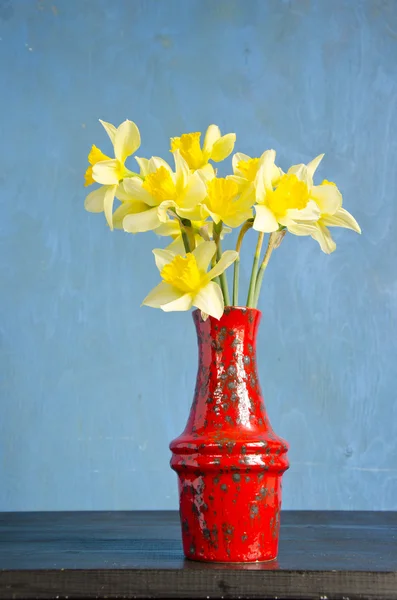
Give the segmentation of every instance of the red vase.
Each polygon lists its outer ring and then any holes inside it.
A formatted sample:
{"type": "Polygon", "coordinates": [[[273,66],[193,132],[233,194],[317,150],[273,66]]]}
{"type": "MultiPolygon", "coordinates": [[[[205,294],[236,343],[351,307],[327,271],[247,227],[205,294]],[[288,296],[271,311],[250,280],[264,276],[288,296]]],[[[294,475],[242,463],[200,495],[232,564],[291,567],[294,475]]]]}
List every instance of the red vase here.
{"type": "Polygon", "coordinates": [[[281,476],[288,467],[287,444],[273,432],[267,416],[258,379],[256,363],[256,336],[261,315],[260,311],[250,308],[227,307],[219,321],[211,317],[203,321],[199,310],[192,312],[198,336],[199,363],[195,394],[187,425],[183,433],[169,445],[172,452],[171,466],[178,474],[183,545],[185,556],[190,559],[223,562],[247,562],[272,560],[277,557],[281,503],[281,476]]]}

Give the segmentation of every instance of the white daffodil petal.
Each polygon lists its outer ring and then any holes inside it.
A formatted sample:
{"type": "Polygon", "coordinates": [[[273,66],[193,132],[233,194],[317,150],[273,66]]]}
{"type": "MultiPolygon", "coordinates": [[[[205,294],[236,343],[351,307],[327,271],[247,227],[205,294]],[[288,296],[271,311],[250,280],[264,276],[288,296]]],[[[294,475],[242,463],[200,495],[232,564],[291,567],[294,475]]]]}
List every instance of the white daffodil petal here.
{"type": "Polygon", "coordinates": [[[181,208],[179,205],[176,209],[177,214],[182,218],[185,218],[190,220],[191,221],[200,221],[202,218],[202,209],[201,205],[198,205],[191,208],[181,208]]]}
{"type": "Polygon", "coordinates": [[[200,289],[200,291],[193,297],[193,305],[200,309],[206,314],[211,316],[219,320],[224,312],[224,301],[222,292],[220,286],[211,280],[207,285],[200,289]]]}
{"type": "Polygon", "coordinates": [[[85,197],[84,207],[88,212],[97,213],[103,212],[104,208],[104,200],[105,194],[107,190],[107,186],[103,186],[93,191],[85,197]]]}
{"type": "Polygon", "coordinates": [[[162,223],[156,230],[156,235],[163,236],[177,236],[181,235],[180,226],[177,220],[173,219],[174,220],[169,220],[165,223],[162,223]]]}
{"type": "Polygon", "coordinates": [[[314,234],[316,229],[316,223],[302,223],[290,222],[287,227],[289,232],[295,235],[300,236],[310,236],[314,234]]]}
{"type": "Polygon", "coordinates": [[[139,129],[135,123],[129,120],[125,120],[118,128],[116,132],[114,145],[115,157],[123,164],[128,156],[132,155],[140,146],[141,141],[139,129]]]}
{"type": "Polygon", "coordinates": [[[198,176],[200,176],[203,181],[206,182],[211,180],[216,176],[216,172],[214,168],[211,164],[207,163],[204,167],[202,167],[195,172],[198,176]]]}
{"type": "Polygon", "coordinates": [[[140,175],[145,176],[149,173],[149,159],[144,158],[135,156],[136,157],[134,157],[139,166],[140,170],[140,175]]]}
{"type": "Polygon", "coordinates": [[[176,300],[180,298],[183,293],[178,290],[169,284],[165,282],[161,282],[146,296],[142,303],[144,305],[154,308],[161,308],[163,305],[176,300]]]}
{"type": "Polygon", "coordinates": [[[217,125],[211,124],[207,129],[205,136],[203,147],[203,153],[210,155],[215,142],[220,139],[221,135],[220,129],[217,125]]]}
{"type": "Polygon", "coordinates": [[[211,159],[216,162],[220,162],[230,155],[233,151],[236,139],[236,134],[230,133],[222,137],[214,143],[211,153],[211,159]]]}
{"type": "Polygon", "coordinates": [[[126,232],[132,233],[147,232],[145,231],[155,230],[161,223],[158,216],[158,212],[157,207],[146,210],[143,212],[126,216],[123,221],[123,227],[126,232]]]}
{"type": "Polygon", "coordinates": [[[207,189],[205,184],[198,173],[196,172],[190,176],[188,180],[187,185],[184,192],[182,201],[180,203],[180,207],[185,208],[192,208],[203,201],[207,194],[207,189]]]}
{"type": "Polygon", "coordinates": [[[277,220],[271,210],[267,206],[261,205],[255,205],[256,214],[253,225],[253,229],[260,232],[269,233],[276,231],[279,227],[277,220]]]}
{"type": "Polygon", "coordinates": [[[312,234],[313,239],[314,239],[318,242],[320,246],[322,251],[327,254],[331,253],[336,249],[336,245],[327,227],[317,222],[315,230],[312,234]]]}
{"type": "Polygon", "coordinates": [[[175,180],[176,186],[179,191],[184,190],[188,183],[189,175],[190,171],[187,163],[180,153],[177,149],[173,154],[175,163],[175,180]]]}
{"type": "Polygon", "coordinates": [[[262,203],[267,191],[273,191],[272,180],[274,171],[276,152],[272,149],[264,152],[261,157],[260,162],[260,166],[257,173],[255,183],[256,181],[256,194],[257,202],[262,203]]]}
{"type": "Polygon", "coordinates": [[[104,128],[110,139],[113,145],[114,145],[117,128],[113,125],[100,119],[99,120],[99,121],[104,128]]]}
{"type": "Polygon", "coordinates": [[[231,228],[236,228],[241,226],[244,222],[253,217],[253,213],[252,209],[245,209],[243,208],[237,212],[233,214],[224,216],[224,223],[231,228]]]}
{"type": "Polygon", "coordinates": [[[199,270],[206,272],[211,261],[216,251],[216,243],[212,241],[208,242],[203,242],[193,250],[193,255],[195,256],[199,270]]]}
{"type": "Polygon", "coordinates": [[[163,224],[167,222],[169,219],[168,210],[171,208],[177,208],[177,204],[172,200],[162,201],[161,203],[158,207],[158,216],[160,220],[163,224]]]}
{"type": "Polygon", "coordinates": [[[287,210],[285,217],[280,219],[279,222],[283,225],[287,225],[291,220],[306,221],[317,221],[320,217],[320,211],[318,205],[313,200],[309,200],[305,208],[301,209],[291,209],[287,210]]]}
{"type": "Polygon", "coordinates": [[[312,178],[309,174],[307,168],[307,166],[303,164],[299,164],[297,165],[291,166],[287,173],[290,175],[292,174],[296,175],[297,178],[305,183],[308,187],[310,189],[313,183],[312,178]]]}
{"type": "Polygon", "coordinates": [[[113,212],[113,207],[115,196],[116,189],[117,185],[107,187],[106,192],[104,198],[104,211],[107,222],[111,230],[113,230],[113,220],[112,216],[113,212]]]}
{"type": "Polygon", "coordinates": [[[155,206],[158,204],[157,200],[153,198],[149,192],[143,187],[143,182],[140,178],[136,177],[131,177],[123,180],[122,184],[123,188],[123,196],[125,200],[138,200],[145,203],[149,206],[155,206]]]}
{"type": "Polygon", "coordinates": [[[357,233],[361,233],[361,229],[359,225],[353,216],[349,212],[342,208],[340,208],[332,215],[324,215],[321,220],[326,226],[334,226],[346,228],[351,229],[357,232],[357,233]]]}
{"type": "Polygon", "coordinates": [[[211,211],[205,203],[204,202],[201,206],[201,216],[204,220],[205,219],[209,216],[211,217],[215,224],[218,224],[221,220],[221,216],[218,214],[211,211]]]}
{"type": "Polygon", "coordinates": [[[148,169],[149,173],[152,173],[161,167],[162,167],[166,168],[169,173],[173,174],[172,168],[171,167],[165,160],[160,157],[153,156],[149,161],[148,165],[148,169]]]}
{"type": "Polygon", "coordinates": [[[160,272],[164,267],[164,266],[171,262],[175,257],[176,253],[168,249],[155,249],[152,251],[155,257],[155,262],[158,269],[160,272]]]}
{"type": "Polygon", "coordinates": [[[92,176],[95,181],[103,185],[111,185],[118,184],[120,179],[120,162],[116,159],[110,159],[112,160],[101,161],[96,163],[93,167],[92,172],[92,176]]]}
{"type": "Polygon", "coordinates": [[[193,302],[192,301],[192,294],[186,294],[181,296],[177,299],[161,306],[161,309],[166,312],[179,311],[184,311],[189,310],[192,306],[193,302]]]}
{"type": "Polygon", "coordinates": [[[315,201],[319,207],[322,214],[332,215],[341,207],[342,203],[342,196],[339,190],[335,185],[329,184],[324,184],[320,185],[311,187],[310,196],[315,201]]]}
{"type": "MultiPolygon", "coordinates": [[[[171,252],[175,255],[184,255],[186,252],[182,237],[182,235],[179,235],[164,249],[171,252]]],[[[157,234],[157,229],[156,232],[157,234]]]]}
{"type": "MultiPolygon", "coordinates": [[[[144,203],[138,202],[123,202],[113,213],[113,227],[119,229],[123,229],[123,221],[125,216],[129,214],[134,214],[142,212],[148,209],[144,203]]],[[[117,198],[117,191],[116,196],[117,198]]]]}
{"type": "Polygon", "coordinates": [[[208,278],[211,280],[223,273],[238,257],[238,252],[230,250],[226,250],[222,255],[219,261],[207,274],[208,278]]]}
{"type": "Polygon", "coordinates": [[[320,154],[310,162],[307,165],[307,171],[310,177],[313,178],[315,172],[318,166],[322,160],[324,156],[324,154],[320,154]]]}

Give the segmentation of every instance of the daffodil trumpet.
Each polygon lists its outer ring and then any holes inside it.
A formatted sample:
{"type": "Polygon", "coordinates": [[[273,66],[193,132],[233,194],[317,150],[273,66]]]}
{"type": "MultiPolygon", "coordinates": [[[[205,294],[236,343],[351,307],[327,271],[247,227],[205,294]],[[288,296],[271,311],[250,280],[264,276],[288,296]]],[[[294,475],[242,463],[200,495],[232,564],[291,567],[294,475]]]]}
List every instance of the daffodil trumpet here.
{"type": "Polygon", "coordinates": [[[170,148],[174,161],[173,167],[161,157],[142,158],[135,155],[142,140],[135,122],[125,120],[117,127],[105,121],[100,121],[113,147],[113,153],[106,154],[95,145],[90,148],[85,176],[85,186],[98,185],[85,199],[85,207],[88,212],[104,213],[108,227],[134,234],[152,231],[163,239],[172,238],[166,248],[153,250],[162,281],[144,300],[145,305],[160,308],[166,312],[187,310],[194,306],[200,309],[204,318],[210,315],[218,320],[230,301],[226,270],[234,262],[232,304],[239,305],[239,283],[242,240],[251,227],[258,232],[246,304],[250,307],[257,307],[265,271],[273,253],[287,234],[314,239],[326,255],[334,252],[336,245],[329,228],[338,227],[362,233],[356,220],[343,206],[342,194],[335,183],[324,178],[320,184],[314,184],[314,175],[324,156],[320,154],[308,163],[293,165],[284,172],[276,163],[276,152],[270,148],[255,157],[237,151],[232,158],[232,173],[220,178],[214,165],[232,154],[237,139],[234,133],[221,134],[219,127],[213,124],[208,127],[201,144],[201,132],[187,133],[171,138],[170,148]],[[226,233],[239,228],[235,251],[222,251],[222,240],[226,233]],[[139,170],[127,166],[127,159],[134,157],[139,170]],[[265,235],[269,236],[267,247],[261,256],[265,235]]]}

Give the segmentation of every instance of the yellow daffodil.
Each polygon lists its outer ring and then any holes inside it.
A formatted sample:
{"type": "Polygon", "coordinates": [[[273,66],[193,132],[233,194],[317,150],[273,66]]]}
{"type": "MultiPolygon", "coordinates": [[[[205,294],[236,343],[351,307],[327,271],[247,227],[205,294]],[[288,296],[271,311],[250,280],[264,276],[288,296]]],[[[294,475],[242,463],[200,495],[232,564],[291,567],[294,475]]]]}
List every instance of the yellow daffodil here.
{"type": "Polygon", "coordinates": [[[202,205],[203,216],[210,215],[216,225],[221,221],[227,225],[234,228],[239,226],[245,221],[253,216],[252,206],[254,202],[254,197],[248,195],[240,194],[238,183],[228,178],[217,178],[215,177],[207,182],[207,195],[202,205]]]}
{"type": "Polygon", "coordinates": [[[232,133],[222,136],[219,127],[215,125],[210,125],[207,130],[202,148],[200,144],[201,132],[188,133],[178,137],[171,138],[171,152],[178,150],[187,163],[191,170],[196,170],[205,166],[209,160],[220,162],[230,155],[233,150],[236,138],[236,134],[232,133]]]}
{"type": "MultiPolygon", "coordinates": [[[[282,174],[275,186],[273,184],[274,167],[276,154],[274,150],[268,150],[262,155],[261,162],[255,181],[256,204],[255,208],[256,214],[253,226],[256,230],[263,232],[273,232],[278,230],[280,225],[287,227],[291,232],[295,233],[298,221],[317,221],[320,216],[320,211],[316,202],[316,198],[319,194],[318,187],[313,185],[313,174],[323,156],[322,154],[306,165],[301,164],[291,167],[286,174],[282,174]]],[[[340,195],[336,187],[328,186],[327,190],[320,191],[323,197],[327,196],[327,202],[335,202],[340,195]]]]}
{"type": "MultiPolygon", "coordinates": [[[[229,179],[233,179],[239,186],[241,190],[248,186],[249,186],[253,189],[257,174],[265,153],[260,157],[255,157],[253,158],[243,153],[235,153],[232,158],[233,174],[229,179]]],[[[274,187],[277,184],[280,178],[283,174],[282,170],[273,163],[272,167],[271,182],[274,187]]]]}
{"type": "Polygon", "coordinates": [[[124,230],[131,233],[143,232],[156,229],[162,224],[169,220],[169,211],[175,211],[179,217],[193,220],[197,220],[201,218],[200,204],[206,194],[206,186],[198,172],[191,173],[187,164],[178,151],[174,152],[175,167],[175,173],[164,160],[154,157],[150,160],[144,159],[137,159],[140,165],[142,178],[134,177],[123,180],[123,195],[120,199],[132,203],[134,208],[138,200],[146,209],[133,214],[128,214],[124,217],[123,224],[124,230]]]}
{"type": "Polygon", "coordinates": [[[89,166],[85,174],[85,186],[95,183],[100,183],[102,187],[91,192],[85,199],[85,207],[88,212],[104,212],[109,226],[113,230],[113,222],[112,217],[113,205],[119,183],[124,179],[134,174],[125,167],[125,162],[126,158],[134,153],[140,147],[140,135],[138,127],[132,121],[126,120],[117,128],[111,124],[100,120],[113,145],[115,158],[112,158],[106,155],[98,148],[93,146],[88,156],[89,166]]]}
{"type": "Polygon", "coordinates": [[[144,300],[142,304],[155,308],[161,308],[164,312],[177,311],[185,311],[194,306],[200,309],[204,317],[210,315],[217,319],[222,316],[224,309],[224,302],[222,292],[218,284],[212,280],[220,275],[236,260],[238,253],[234,251],[225,251],[219,261],[208,273],[208,267],[216,251],[216,242],[204,242],[185,256],[177,255],[167,250],[154,250],[155,260],[163,281],[153,289],[144,300]]]}
{"type": "Polygon", "coordinates": [[[361,234],[361,229],[354,217],[342,207],[342,195],[334,192],[333,196],[328,189],[332,186],[337,189],[335,183],[324,180],[321,185],[316,186],[315,199],[320,211],[320,218],[315,222],[310,222],[298,223],[290,227],[290,231],[298,235],[309,235],[318,242],[323,252],[327,254],[331,253],[336,249],[336,245],[332,237],[328,227],[340,227],[350,229],[355,231],[361,234]]]}

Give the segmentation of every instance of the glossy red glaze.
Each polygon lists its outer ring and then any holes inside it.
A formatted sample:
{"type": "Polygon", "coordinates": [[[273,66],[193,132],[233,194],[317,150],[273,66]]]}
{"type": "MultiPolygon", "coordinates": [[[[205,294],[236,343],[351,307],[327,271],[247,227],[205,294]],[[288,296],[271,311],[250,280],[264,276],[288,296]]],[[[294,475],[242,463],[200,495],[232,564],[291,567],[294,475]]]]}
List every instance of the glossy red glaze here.
{"type": "Polygon", "coordinates": [[[180,512],[184,552],[188,559],[228,562],[246,562],[271,560],[277,557],[281,500],[281,476],[288,467],[287,444],[274,434],[267,416],[258,379],[256,363],[256,336],[261,314],[257,309],[228,307],[219,321],[211,317],[203,322],[200,311],[193,312],[198,338],[199,364],[195,394],[187,425],[183,433],[170,444],[172,452],[171,466],[179,475],[180,512]]]}

